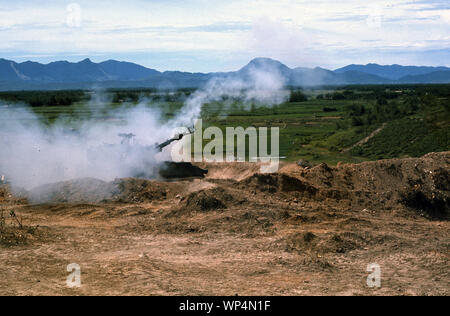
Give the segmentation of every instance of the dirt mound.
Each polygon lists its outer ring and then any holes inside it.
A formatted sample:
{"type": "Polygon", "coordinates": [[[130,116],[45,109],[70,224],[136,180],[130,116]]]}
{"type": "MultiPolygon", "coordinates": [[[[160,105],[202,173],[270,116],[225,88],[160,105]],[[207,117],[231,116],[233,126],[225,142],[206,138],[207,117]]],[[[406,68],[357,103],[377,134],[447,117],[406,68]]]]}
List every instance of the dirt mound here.
{"type": "Polygon", "coordinates": [[[213,210],[217,210],[226,208],[226,205],[220,200],[213,196],[206,194],[203,192],[199,193],[194,193],[193,195],[189,196],[186,203],[186,207],[192,209],[198,210],[203,212],[213,210]]]}
{"type": "Polygon", "coordinates": [[[91,178],[85,178],[83,179],[79,179],[57,183],[44,185],[36,188],[28,192],[28,197],[31,203],[80,203],[89,202],[98,203],[112,198],[116,194],[118,194],[117,188],[114,184],[91,178]]]}
{"type": "Polygon", "coordinates": [[[308,182],[298,178],[296,178],[286,174],[255,174],[240,182],[240,186],[244,188],[254,188],[261,191],[266,192],[272,193],[279,192],[300,192],[310,196],[314,196],[318,191],[318,189],[308,182]]]}
{"type": "Polygon", "coordinates": [[[144,203],[146,202],[164,200],[170,196],[170,184],[159,182],[142,179],[128,178],[124,179],[119,179],[113,182],[112,184],[114,188],[112,196],[109,198],[113,201],[119,202],[144,203]]]}
{"type": "MultiPolygon", "coordinates": [[[[449,211],[450,189],[450,152],[428,154],[421,158],[392,159],[356,164],[339,164],[335,167],[331,167],[325,164],[321,164],[312,168],[303,168],[293,164],[283,167],[279,172],[288,174],[290,178],[295,178],[299,181],[288,180],[293,183],[292,187],[302,187],[298,181],[306,183],[314,189],[309,189],[310,195],[317,199],[330,198],[336,200],[351,200],[354,206],[366,206],[370,205],[382,208],[391,208],[403,205],[416,210],[423,211],[433,217],[448,218],[449,211]]],[[[273,192],[277,192],[277,181],[272,178],[272,182],[265,183],[273,192]]]]}
{"type": "Polygon", "coordinates": [[[381,191],[385,191],[386,188],[395,189],[420,183],[428,183],[432,188],[437,181],[440,187],[445,187],[449,190],[448,174],[442,173],[442,169],[447,170],[450,168],[450,152],[436,153],[427,155],[421,158],[392,159],[370,162],[366,162],[359,164],[340,164],[336,167],[329,167],[325,163],[307,170],[299,169],[298,175],[306,179],[319,186],[333,186],[334,188],[343,187],[349,189],[360,190],[367,189],[381,191]]]}
{"type": "Polygon", "coordinates": [[[433,175],[433,180],[435,185],[437,189],[445,191],[449,191],[450,189],[450,173],[449,169],[440,168],[436,170],[436,171],[433,175]]]}
{"type": "Polygon", "coordinates": [[[189,194],[186,198],[183,205],[182,209],[184,210],[196,212],[206,212],[211,211],[222,210],[227,208],[227,204],[233,200],[233,196],[228,193],[222,188],[212,188],[214,189],[203,190],[189,194]]]}
{"type": "Polygon", "coordinates": [[[235,204],[234,198],[226,189],[215,187],[210,189],[205,189],[188,194],[185,198],[181,197],[179,201],[179,205],[171,208],[168,212],[160,212],[150,226],[155,227],[152,231],[157,231],[170,234],[190,233],[201,233],[215,231],[230,231],[233,229],[230,225],[228,213],[234,211],[229,209],[235,204]]]}
{"type": "Polygon", "coordinates": [[[33,203],[91,203],[110,202],[133,203],[143,203],[158,200],[162,200],[173,196],[171,187],[177,188],[179,186],[175,183],[167,183],[141,179],[129,178],[116,180],[112,182],[106,182],[96,179],[86,178],[84,179],[79,179],[41,186],[30,191],[27,194],[29,201],[33,203]]]}
{"type": "Polygon", "coordinates": [[[440,192],[431,192],[425,189],[419,187],[406,192],[403,194],[402,203],[407,206],[414,209],[425,212],[425,215],[433,219],[448,220],[450,219],[450,200],[449,196],[444,194],[440,192]]]}
{"type": "MultiPolygon", "coordinates": [[[[284,165],[277,174],[261,174],[253,171],[259,171],[259,164],[254,164],[247,172],[248,163],[222,164],[202,164],[211,170],[207,179],[188,181],[162,182],[151,180],[130,178],[107,182],[87,178],[42,186],[27,193],[31,203],[141,203],[164,202],[167,208],[173,210],[177,215],[228,209],[237,205],[242,209],[252,206],[264,208],[267,203],[283,203],[286,208],[294,208],[305,203],[315,203],[316,210],[324,205],[348,209],[375,209],[381,211],[396,209],[411,210],[431,218],[448,219],[450,211],[450,153],[433,153],[420,158],[393,159],[357,164],[339,164],[334,168],[322,163],[312,168],[304,168],[296,164],[284,165]]],[[[0,200],[8,198],[9,194],[3,189],[0,193],[0,200]]]]}
{"type": "Polygon", "coordinates": [[[245,178],[249,177],[254,174],[260,172],[261,164],[257,163],[243,162],[241,163],[199,163],[198,165],[200,168],[207,169],[209,173],[205,176],[209,179],[230,179],[238,181],[244,180],[245,178]]]}

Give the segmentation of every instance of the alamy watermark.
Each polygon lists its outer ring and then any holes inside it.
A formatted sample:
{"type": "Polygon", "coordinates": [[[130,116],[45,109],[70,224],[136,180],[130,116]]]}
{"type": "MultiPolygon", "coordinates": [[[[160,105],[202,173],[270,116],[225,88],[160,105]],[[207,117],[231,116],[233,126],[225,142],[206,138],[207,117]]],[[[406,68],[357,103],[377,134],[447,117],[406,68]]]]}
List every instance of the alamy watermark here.
{"type": "Polygon", "coordinates": [[[77,3],[70,3],[66,8],[67,13],[66,22],[67,26],[72,28],[81,27],[82,17],[82,13],[81,6],[77,3]]]}
{"type": "Polygon", "coordinates": [[[368,15],[366,19],[366,23],[368,27],[373,28],[379,28],[381,27],[384,15],[384,9],[381,5],[377,4],[374,4],[369,6],[368,11],[368,15]]]}
{"type": "Polygon", "coordinates": [[[78,264],[74,263],[68,265],[66,269],[70,273],[66,280],[66,283],[67,287],[72,288],[77,288],[81,287],[81,268],[78,264]]]}
{"type": "Polygon", "coordinates": [[[261,162],[261,173],[273,173],[278,171],[280,158],[279,153],[280,149],[279,142],[279,138],[280,132],[278,127],[271,127],[269,137],[269,128],[265,127],[249,127],[244,129],[243,127],[227,127],[225,130],[225,135],[219,127],[212,126],[203,130],[203,121],[200,119],[196,121],[194,133],[190,134],[188,128],[181,131],[187,134],[179,143],[175,144],[172,148],[171,154],[173,161],[178,162],[243,162],[247,161],[252,162],[261,162]],[[210,141],[204,145],[204,140],[210,141]]]}
{"type": "Polygon", "coordinates": [[[375,263],[370,263],[372,264],[368,264],[366,271],[366,272],[370,272],[366,282],[368,287],[371,288],[381,288],[381,268],[379,264],[375,263]]]}

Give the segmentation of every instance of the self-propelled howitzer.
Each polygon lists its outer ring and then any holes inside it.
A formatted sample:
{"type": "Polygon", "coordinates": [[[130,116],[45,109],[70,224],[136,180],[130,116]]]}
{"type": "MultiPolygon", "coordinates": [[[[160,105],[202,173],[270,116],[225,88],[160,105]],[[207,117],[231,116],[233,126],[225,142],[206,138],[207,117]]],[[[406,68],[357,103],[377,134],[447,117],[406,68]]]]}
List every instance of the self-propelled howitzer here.
{"type": "Polygon", "coordinates": [[[176,141],[180,141],[184,137],[193,133],[193,129],[188,129],[187,133],[180,133],[162,143],[149,146],[140,145],[134,142],[135,135],[131,133],[124,133],[117,135],[122,138],[120,144],[106,144],[89,150],[88,157],[92,164],[96,165],[109,164],[115,165],[120,164],[120,168],[124,173],[116,176],[121,176],[169,180],[191,178],[203,178],[209,171],[195,166],[188,162],[175,162],[169,161],[159,162],[154,156],[159,152],[176,141]]]}

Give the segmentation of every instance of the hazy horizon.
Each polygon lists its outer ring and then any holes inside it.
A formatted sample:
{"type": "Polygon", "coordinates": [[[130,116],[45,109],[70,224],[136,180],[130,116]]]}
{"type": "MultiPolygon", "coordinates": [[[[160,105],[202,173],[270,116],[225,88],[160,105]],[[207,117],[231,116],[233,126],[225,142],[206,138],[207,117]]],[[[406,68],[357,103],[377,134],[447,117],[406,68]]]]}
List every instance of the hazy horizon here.
{"type": "MultiPolygon", "coordinates": [[[[32,62],[36,62],[41,64],[46,65],[56,62],[60,62],[79,63],[87,59],[96,64],[113,60],[120,62],[133,63],[151,69],[161,72],[170,71],[179,71],[179,69],[158,69],[154,67],[142,65],[136,62],[128,60],[119,60],[111,58],[103,59],[99,58],[99,59],[88,57],[80,59],[72,58],[64,58],[57,60],[53,60],[45,62],[42,62],[38,60],[28,59],[20,61],[5,57],[0,57],[2,59],[13,61],[19,63],[32,62]]],[[[445,65],[416,65],[410,64],[406,65],[394,64],[381,64],[374,62],[370,62],[366,64],[359,64],[355,63],[344,65],[338,68],[329,69],[327,70],[335,71],[341,68],[352,65],[358,65],[366,66],[372,64],[382,66],[391,66],[414,67],[449,67],[445,65]]],[[[304,67],[300,65],[289,66],[282,62],[276,59],[269,57],[264,57],[260,56],[253,58],[239,67],[235,69],[229,69],[217,72],[234,72],[239,70],[244,67],[253,60],[258,59],[272,59],[280,62],[292,69],[299,67],[304,67]]],[[[328,69],[317,64],[317,66],[305,67],[306,68],[319,68],[328,69]]],[[[213,73],[216,71],[204,71],[199,73],[213,73]]]]}

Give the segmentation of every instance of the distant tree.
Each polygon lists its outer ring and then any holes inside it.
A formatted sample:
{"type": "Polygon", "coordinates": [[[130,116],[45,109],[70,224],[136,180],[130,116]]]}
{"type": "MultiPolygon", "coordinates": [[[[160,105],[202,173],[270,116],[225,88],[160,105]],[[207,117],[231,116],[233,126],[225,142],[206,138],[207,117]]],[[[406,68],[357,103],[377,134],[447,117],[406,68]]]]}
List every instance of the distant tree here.
{"type": "Polygon", "coordinates": [[[445,110],[450,112],[450,99],[445,99],[443,102],[445,110]]]}
{"type": "Polygon", "coordinates": [[[387,98],[382,97],[378,97],[377,100],[377,105],[383,106],[388,104],[388,103],[386,99],[387,98]]]}
{"type": "Polygon", "coordinates": [[[334,100],[345,100],[346,98],[344,94],[339,92],[336,92],[332,94],[331,99],[334,100]]]}
{"type": "Polygon", "coordinates": [[[347,120],[340,120],[336,122],[336,129],[340,130],[344,130],[348,128],[348,125],[347,120]]]}
{"type": "Polygon", "coordinates": [[[420,101],[422,109],[424,110],[429,109],[438,105],[439,105],[439,102],[437,97],[429,93],[426,93],[426,94],[420,97],[420,101]]]}
{"type": "Polygon", "coordinates": [[[336,112],[337,110],[337,108],[333,107],[323,107],[323,111],[326,112],[336,112]]]}
{"type": "Polygon", "coordinates": [[[302,102],[307,101],[307,97],[299,90],[294,90],[296,91],[291,91],[290,97],[289,100],[290,103],[298,102],[302,102]]]}
{"type": "Polygon", "coordinates": [[[361,116],[365,114],[366,112],[365,106],[361,105],[352,104],[352,105],[346,107],[347,111],[348,111],[350,116],[361,116]]]}
{"type": "Polygon", "coordinates": [[[359,117],[353,117],[351,122],[352,126],[363,126],[364,124],[363,120],[359,117]]]}

